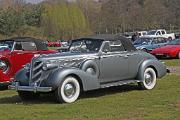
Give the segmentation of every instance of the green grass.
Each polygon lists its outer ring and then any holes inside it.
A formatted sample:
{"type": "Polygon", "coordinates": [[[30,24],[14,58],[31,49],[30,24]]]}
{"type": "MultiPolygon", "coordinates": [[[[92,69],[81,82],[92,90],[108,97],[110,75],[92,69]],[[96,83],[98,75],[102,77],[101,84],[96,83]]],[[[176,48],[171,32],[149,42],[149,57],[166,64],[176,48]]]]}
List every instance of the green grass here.
{"type": "Polygon", "coordinates": [[[164,61],[167,66],[180,66],[180,59],[168,59],[164,60],[161,61],[164,61]]]}
{"type": "Polygon", "coordinates": [[[104,89],[88,92],[83,94],[79,100],[72,104],[56,104],[52,98],[52,95],[46,95],[42,96],[39,100],[23,103],[14,91],[6,90],[8,91],[0,91],[0,120],[50,120],[48,119],[55,120],[57,119],[62,120],[70,120],[68,119],[77,120],[137,120],[161,120],[180,119],[180,86],[179,88],[180,82],[180,76],[176,76],[171,74],[159,80],[155,89],[148,91],[144,91],[138,90],[137,85],[129,85],[104,89]]]}

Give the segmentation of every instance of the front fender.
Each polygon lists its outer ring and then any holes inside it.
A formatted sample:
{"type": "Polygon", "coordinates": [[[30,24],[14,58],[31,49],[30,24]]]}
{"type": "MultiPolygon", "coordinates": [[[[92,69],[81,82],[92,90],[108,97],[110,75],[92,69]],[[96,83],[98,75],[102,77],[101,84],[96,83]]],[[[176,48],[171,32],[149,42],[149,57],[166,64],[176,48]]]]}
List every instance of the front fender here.
{"type": "Polygon", "coordinates": [[[15,75],[14,80],[15,82],[19,82],[20,84],[20,85],[24,86],[28,86],[29,84],[29,79],[27,75],[28,71],[27,69],[23,68],[19,70],[15,75]]]}
{"type": "Polygon", "coordinates": [[[138,72],[137,79],[142,81],[144,77],[144,73],[145,69],[149,67],[153,68],[156,72],[158,78],[160,78],[166,75],[167,72],[166,67],[164,64],[157,60],[153,59],[150,59],[143,61],[139,68],[138,72]]]}
{"type": "Polygon", "coordinates": [[[48,79],[44,81],[46,86],[51,87],[54,91],[67,76],[76,76],[82,84],[82,87],[84,91],[92,90],[100,88],[100,84],[98,78],[95,76],[89,74],[85,72],[84,71],[77,68],[65,68],[61,69],[58,69],[54,71],[49,75],[48,79]]]}

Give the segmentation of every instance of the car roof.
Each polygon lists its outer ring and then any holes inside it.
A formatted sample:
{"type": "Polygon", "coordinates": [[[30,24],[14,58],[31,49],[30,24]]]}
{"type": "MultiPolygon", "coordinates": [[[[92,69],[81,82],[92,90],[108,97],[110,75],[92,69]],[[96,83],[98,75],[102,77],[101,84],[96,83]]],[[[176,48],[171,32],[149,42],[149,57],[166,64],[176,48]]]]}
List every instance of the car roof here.
{"type": "Polygon", "coordinates": [[[85,37],[79,38],[80,39],[93,39],[97,40],[110,41],[120,40],[121,42],[124,46],[127,51],[137,50],[135,49],[137,48],[135,48],[130,40],[124,37],[119,35],[105,34],[100,34],[102,35],[97,35],[85,37]]]}
{"type": "Polygon", "coordinates": [[[28,41],[33,42],[36,44],[37,50],[48,50],[47,46],[46,45],[44,40],[38,39],[31,37],[13,37],[15,38],[10,38],[2,40],[0,41],[9,41],[22,42],[30,42],[28,41]]]}

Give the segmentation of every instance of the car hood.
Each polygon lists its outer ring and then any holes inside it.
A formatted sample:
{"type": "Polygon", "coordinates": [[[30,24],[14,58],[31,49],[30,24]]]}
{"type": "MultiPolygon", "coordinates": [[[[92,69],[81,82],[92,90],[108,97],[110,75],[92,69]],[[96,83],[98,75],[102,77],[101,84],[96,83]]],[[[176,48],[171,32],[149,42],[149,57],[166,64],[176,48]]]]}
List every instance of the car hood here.
{"type": "Polygon", "coordinates": [[[169,52],[179,49],[180,51],[180,45],[166,45],[168,46],[164,46],[160,48],[158,48],[152,51],[152,53],[161,52],[169,52]]]}
{"type": "Polygon", "coordinates": [[[38,57],[34,59],[37,59],[42,61],[53,60],[63,60],[68,61],[72,60],[75,61],[73,60],[86,59],[92,59],[98,57],[97,54],[98,53],[87,53],[73,52],[65,52],[63,53],[50,54],[46,55],[41,55],[38,57]]]}
{"type": "Polygon", "coordinates": [[[138,49],[149,48],[153,47],[151,46],[153,45],[136,45],[134,46],[138,49]]]}

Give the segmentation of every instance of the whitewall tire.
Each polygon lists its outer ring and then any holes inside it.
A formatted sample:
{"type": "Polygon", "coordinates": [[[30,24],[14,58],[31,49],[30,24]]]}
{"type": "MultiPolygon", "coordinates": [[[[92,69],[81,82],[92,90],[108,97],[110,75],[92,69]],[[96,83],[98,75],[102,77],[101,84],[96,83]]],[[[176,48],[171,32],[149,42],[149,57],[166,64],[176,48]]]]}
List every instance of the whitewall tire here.
{"type": "Polygon", "coordinates": [[[146,68],[144,72],[143,78],[144,76],[143,81],[144,82],[140,82],[139,85],[142,89],[149,90],[153,89],[156,85],[157,79],[155,70],[152,68],[146,68]]]}
{"type": "Polygon", "coordinates": [[[75,102],[78,98],[80,94],[80,85],[78,81],[75,77],[68,77],[64,79],[64,80],[59,86],[55,92],[56,98],[58,102],[63,103],[71,103],[75,102]]]}

